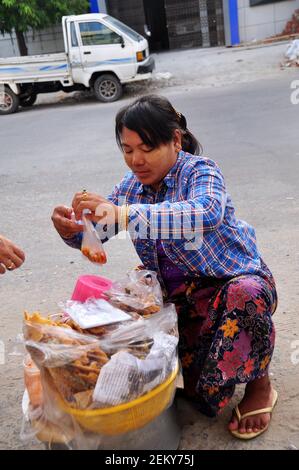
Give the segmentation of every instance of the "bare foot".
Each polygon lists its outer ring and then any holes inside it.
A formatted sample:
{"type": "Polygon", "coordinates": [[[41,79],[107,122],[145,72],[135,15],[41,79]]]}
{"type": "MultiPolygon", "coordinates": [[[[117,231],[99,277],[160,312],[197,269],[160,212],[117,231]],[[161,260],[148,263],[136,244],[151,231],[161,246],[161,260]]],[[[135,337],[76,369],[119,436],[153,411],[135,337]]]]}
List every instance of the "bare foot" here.
{"type": "MultiPolygon", "coordinates": [[[[273,403],[274,391],[268,375],[262,378],[257,379],[247,384],[244,396],[238,407],[241,415],[259,409],[271,407],[273,403]]],[[[243,419],[239,424],[235,411],[234,411],[228,427],[230,431],[238,430],[238,432],[242,434],[255,432],[256,433],[263,429],[269,424],[271,417],[271,413],[264,413],[243,419]]]]}

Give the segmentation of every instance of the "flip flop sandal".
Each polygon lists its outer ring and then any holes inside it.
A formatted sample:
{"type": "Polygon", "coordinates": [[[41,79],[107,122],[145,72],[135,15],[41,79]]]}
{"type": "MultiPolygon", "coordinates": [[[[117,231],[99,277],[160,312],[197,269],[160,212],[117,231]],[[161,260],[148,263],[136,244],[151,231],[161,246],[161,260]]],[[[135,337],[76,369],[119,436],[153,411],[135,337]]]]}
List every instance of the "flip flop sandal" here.
{"type": "MultiPolygon", "coordinates": [[[[236,414],[239,424],[243,418],[244,420],[245,418],[254,416],[259,414],[268,413],[272,414],[272,413],[277,402],[278,396],[277,390],[273,390],[274,395],[273,398],[272,406],[267,408],[255,410],[251,412],[246,413],[242,416],[237,405],[234,410],[236,414]]],[[[270,421],[267,426],[260,430],[256,432],[246,433],[242,434],[237,430],[230,430],[230,432],[233,436],[243,440],[249,440],[254,438],[260,435],[265,432],[268,428],[270,424],[270,421]]]]}

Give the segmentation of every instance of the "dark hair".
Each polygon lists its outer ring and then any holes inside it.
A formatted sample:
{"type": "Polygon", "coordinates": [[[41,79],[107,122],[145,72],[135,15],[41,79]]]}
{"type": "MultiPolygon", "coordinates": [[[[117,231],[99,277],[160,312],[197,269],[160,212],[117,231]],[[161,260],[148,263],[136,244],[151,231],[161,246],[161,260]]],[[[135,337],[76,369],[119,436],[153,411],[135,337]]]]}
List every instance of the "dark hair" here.
{"type": "Polygon", "coordinates": [[[152,148],[157,148],[162,144],[166,144],[172,141],[175,129],[179,129],[182,134],[182,149],[186,152],[199,155],[202,151],[201,145],[188,129],[186,119],[184,115],[176,111],[169,101],[164,97],[156,95],[147,95],[138,99],[129,105],[121,109],[116,116],[116,125],[115,129],[117,142],[120,148],[122,148],[121,141],[121,134],[124,127],[136,132],[145,144],[152,148]]]}

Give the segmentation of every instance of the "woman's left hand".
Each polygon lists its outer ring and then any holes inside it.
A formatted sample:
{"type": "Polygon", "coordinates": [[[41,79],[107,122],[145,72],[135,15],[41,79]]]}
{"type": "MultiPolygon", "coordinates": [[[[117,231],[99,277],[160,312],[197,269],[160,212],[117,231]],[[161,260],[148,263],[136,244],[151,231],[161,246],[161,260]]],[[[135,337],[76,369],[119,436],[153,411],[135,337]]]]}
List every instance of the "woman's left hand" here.
{"type": "Polygon", "coordinates": [[[83,211],[87,209],[92,213],[86,216],[91,220],[96,223],[100,222],[103,224],[109,224],[107,225],[118,223],[120,210],[120,207],[115,205],[103,197],[94,193],[87,192],[76,193],[74,197],[72,202],[72,206],[74,211],[76,220],[81,220],[83,211]]]}

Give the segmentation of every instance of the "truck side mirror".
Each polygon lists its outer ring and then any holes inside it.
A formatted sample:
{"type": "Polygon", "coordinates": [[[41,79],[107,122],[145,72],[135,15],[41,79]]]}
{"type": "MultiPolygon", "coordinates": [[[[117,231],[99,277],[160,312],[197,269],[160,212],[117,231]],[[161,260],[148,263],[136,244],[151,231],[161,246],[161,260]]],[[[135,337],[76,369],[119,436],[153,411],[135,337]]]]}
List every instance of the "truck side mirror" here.
{"type": "Polygon", "coordinates": [[[120,41],[122,49],[123,48],[125,48],[125,42],[123,37],[121,35],[120,39],[121,37],[121,41],[120,41]]]}

